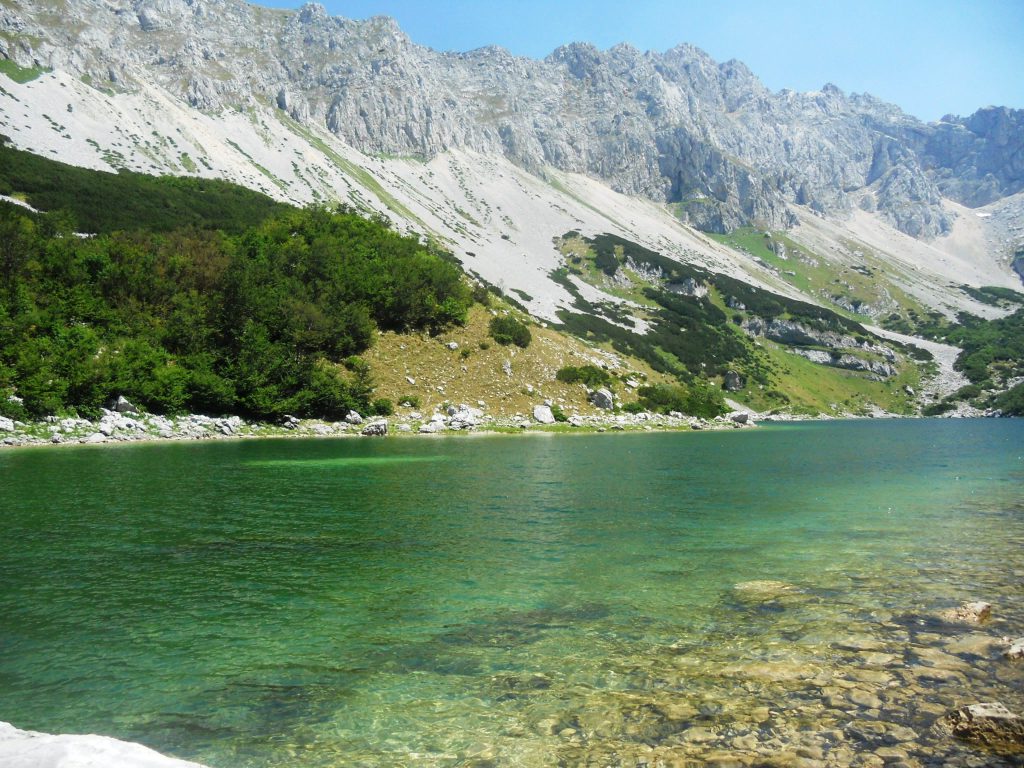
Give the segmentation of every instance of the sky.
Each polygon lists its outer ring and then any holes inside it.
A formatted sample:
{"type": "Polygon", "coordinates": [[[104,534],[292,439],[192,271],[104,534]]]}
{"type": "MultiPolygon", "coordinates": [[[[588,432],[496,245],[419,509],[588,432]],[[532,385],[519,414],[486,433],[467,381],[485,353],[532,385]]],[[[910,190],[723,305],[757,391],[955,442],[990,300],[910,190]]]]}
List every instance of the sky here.
{"type": "MultiPolygon", "coordinates": [[[[716,2],[687,0],[337,0],[319,0],[331,14],[357,19],[386,14],[395,18],[413,41],[441,51],[467,51],[494,43],[516,54],[540,59],[560,45],[574,41],[589,42],[603,49],[625,41],[642,50],[663,51],[683,42],[698,46],[720,62],[735,58],[745,63],[769,88],[813,91],[830,82],[847,92],[866,92],[895,104],[921,120],[934,121],[947,114],[967,115],[990,104],[1024,109],[1024,0],[816,0],[727,0],[716,2]]],[[[301,0],[256,0],[260,5],[300,7],[301,0]]]]}

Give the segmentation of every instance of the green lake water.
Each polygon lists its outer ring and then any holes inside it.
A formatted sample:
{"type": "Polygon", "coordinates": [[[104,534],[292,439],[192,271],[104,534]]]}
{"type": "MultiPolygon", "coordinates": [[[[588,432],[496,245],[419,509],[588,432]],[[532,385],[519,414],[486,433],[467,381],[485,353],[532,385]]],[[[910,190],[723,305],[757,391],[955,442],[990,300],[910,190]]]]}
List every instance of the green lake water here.
{"type": "Polygon", "coordinates": [[[895,747],[920,765],[1020,765],[1019,758],[984,755],[930,730],[940,714],[957,705],[995,699],[1024,714],[1024,665],[1002,659],[999,637],[1024,635],[1024,420],[803,423],[724,433],[252,441],[16,450],[0,453],[0,719],[29,730],[109,734],[217,768],[288,766],[499,766],[701,764],[710,755],[814,754],[831,766],[895,747]],[[980,628],[942,622],[937,613],[973,598],[993,603],[993,620],[980,628]]]}

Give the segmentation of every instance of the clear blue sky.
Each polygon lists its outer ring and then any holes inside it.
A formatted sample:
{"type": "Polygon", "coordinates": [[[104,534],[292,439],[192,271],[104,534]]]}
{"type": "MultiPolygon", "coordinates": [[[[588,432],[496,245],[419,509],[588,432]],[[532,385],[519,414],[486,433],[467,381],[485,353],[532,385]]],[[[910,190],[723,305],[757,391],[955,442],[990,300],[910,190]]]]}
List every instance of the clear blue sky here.
{"type": "MultiPolygon", "coordinates": [[[[320,0],[331,14],[360,20],[374,15],[392,15],[415,42],[440,50],[464,51],[490,44],[500,45],[519,55],[541,58],[561,44],[584,40],[604,49],[624,40],[641,49],[662,51],[684,42],[697,45],[719,61],[739,58],[771,89],[816,90],[829,81],[848,92],[867,92],[894,103],[923,120],[935,120],[947,113],[966,115],[985,105],[1024,108],[1024,0],[864,0],[845,2],[830,0],[726,0],[712,3],[686,0],[320,0]]],[[[301,0],[262,0],[259,4],[298,8],[301,0]]]]}

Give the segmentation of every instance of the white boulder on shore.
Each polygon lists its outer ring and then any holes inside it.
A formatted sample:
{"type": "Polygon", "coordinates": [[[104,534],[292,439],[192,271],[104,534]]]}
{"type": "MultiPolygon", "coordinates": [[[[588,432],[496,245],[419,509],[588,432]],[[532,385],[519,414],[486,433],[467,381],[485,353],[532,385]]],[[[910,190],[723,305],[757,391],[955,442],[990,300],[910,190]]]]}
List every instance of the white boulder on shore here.
{"type": "Polygon", "coordinates": [[[199,764],[165,756],[142,745],[97,735],[54,735],[21,730],[8,723],[0,722],[0,764],[6,768],[112,768],[205,768],[199,764]]]}

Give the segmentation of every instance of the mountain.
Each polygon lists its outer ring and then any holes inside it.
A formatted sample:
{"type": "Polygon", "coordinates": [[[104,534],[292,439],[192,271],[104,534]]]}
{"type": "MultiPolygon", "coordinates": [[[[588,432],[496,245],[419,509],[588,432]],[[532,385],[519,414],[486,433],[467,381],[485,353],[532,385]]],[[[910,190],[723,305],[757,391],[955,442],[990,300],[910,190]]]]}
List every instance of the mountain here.
{"type": "MultiPolygon", "coordinates": [[[[388,17],[357,21],[329,16],[319,4],[285,12],[231,0],[6,0],[0,7],[0,59],[9,78],[0,88],[0,130],[19,148],[89,168],[227,179],[295,204],[342,202],[449,249],[468,272],[513,297],[540,320],[579,326],[583,315],[632,335],[634,349],[662,325],[646,292],[678,291],[684,283],[725,303],[725,283],[755,286],[785,299],[826,307],[842,318],[912,334],[964,310],[989,319],[1005,314],[1010,306],[977,289],[1020,287],[1012,266],[1024,262],[1024,111],[997,107],[927,125],[868,95],[845,94],[831,84],[814,93],[771,92],[740,61],[718,63],[691,45],[656,54],[621,45],[606,51],[575,42],[540,60],[520,58],[494,46],[464,53],[441,53],[413,43],[388,17]]],[[[744,317],[746,335],[757,339],[757,318],[744,317]]]]}
{"type": "Polygon", "coordinates": [[[297,121],[322,126],[360,152],[431,158],[455,148],[504,157],[530,171],[540,173],[547,167],[597,176],[621,192],[684,205],[684,219],[703,229],[721,232],[746,223],[773,228],[795,224],[794,203],[827,213],[843,213],[857,207],[878,211],[900,230],[917,237],[949,233],[953,221],[941,204],[943,196],[972,208],[1024,190],[1024,111],[989,108],[964,119],[951,117],[928,126],[869,96],[846,95],[830,84],[817,93],[770,92],[740,61],[718,64],[695,47],[683,45],[664,53],[641,52],[625,44],[603,52],[587,44],[564,45],[542,61],[514,57],[497,47],[460,54],[439,53],[411,42],[390,18],[361,22],[329,17],[321,6],[310,4],[296,12],[274,11],[231,0],[150,0],[128,3],[74,1],[5,6],[2,19],[8,57],[87,78],[97,87],[133,91],[143,79],[207,112],[275,104],[297,121]]]}

